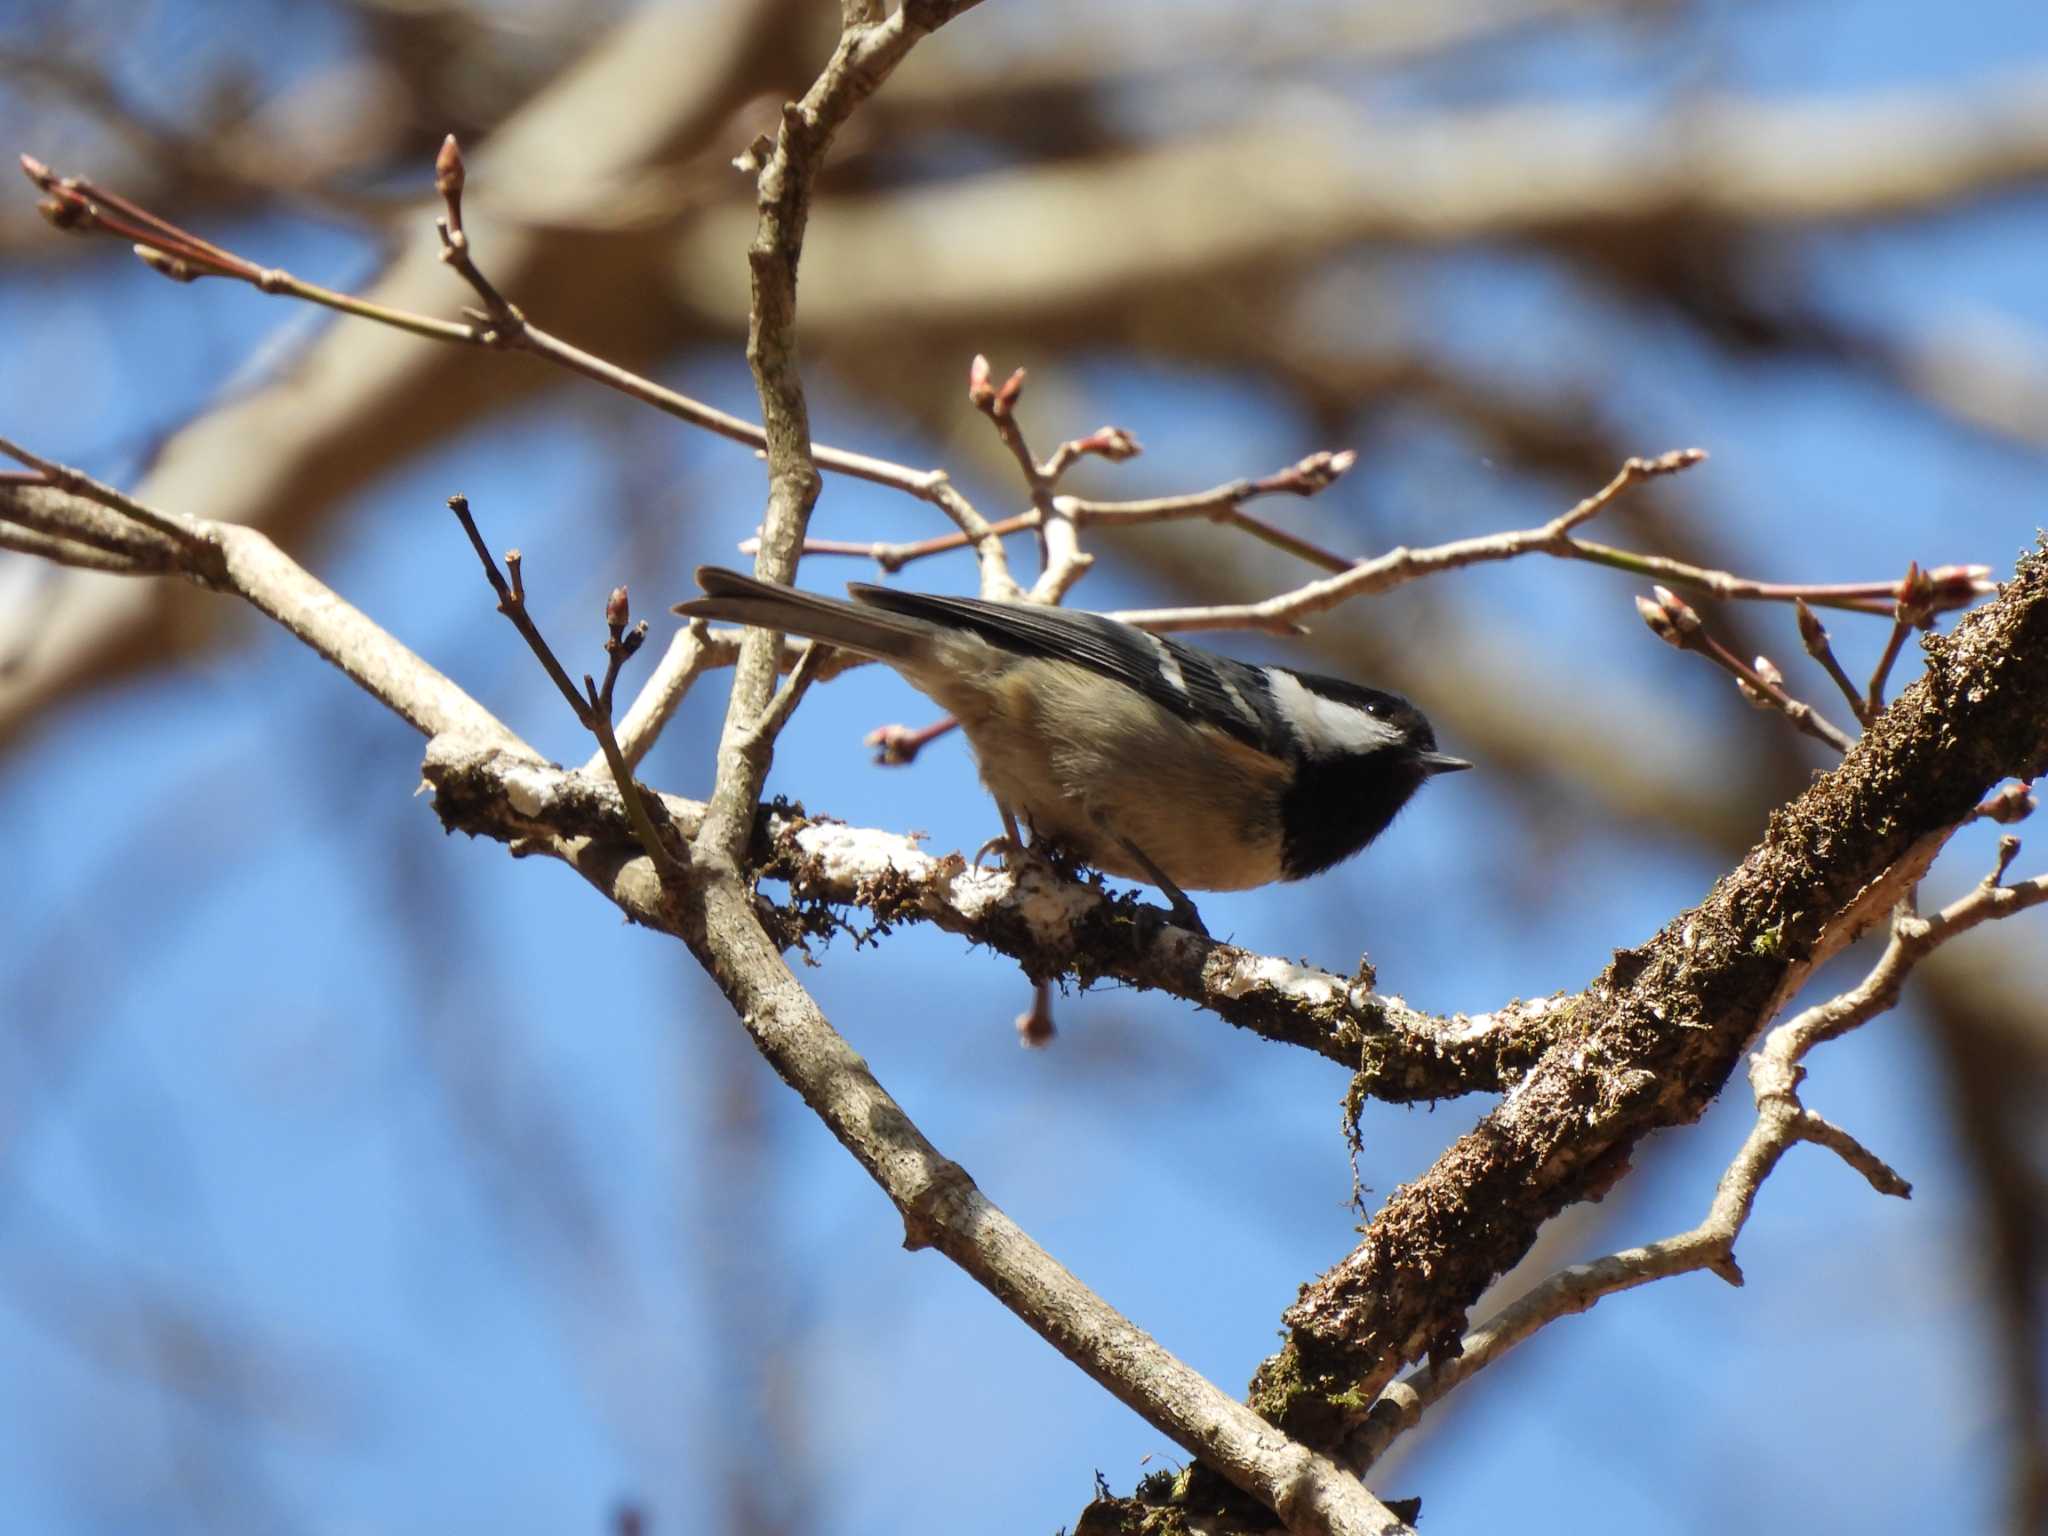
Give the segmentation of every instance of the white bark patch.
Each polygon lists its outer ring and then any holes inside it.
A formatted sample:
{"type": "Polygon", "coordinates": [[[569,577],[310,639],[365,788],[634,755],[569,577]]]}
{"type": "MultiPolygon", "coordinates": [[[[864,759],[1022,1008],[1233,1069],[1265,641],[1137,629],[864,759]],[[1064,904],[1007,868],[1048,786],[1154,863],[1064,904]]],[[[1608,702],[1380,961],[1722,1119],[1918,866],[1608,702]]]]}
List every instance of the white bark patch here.
{"type": "Polygon", "coordinates": [[[1210,979],[1214,990],[1226,997],[1237,998],[1259,990],[1270,990],[1314,1006],[1325,1006],[1345,1000],[1345,982],[1327,971],[1298,965],[1273,957],[1240,952],[1233,960],[1213,968],[1210,979]]]}

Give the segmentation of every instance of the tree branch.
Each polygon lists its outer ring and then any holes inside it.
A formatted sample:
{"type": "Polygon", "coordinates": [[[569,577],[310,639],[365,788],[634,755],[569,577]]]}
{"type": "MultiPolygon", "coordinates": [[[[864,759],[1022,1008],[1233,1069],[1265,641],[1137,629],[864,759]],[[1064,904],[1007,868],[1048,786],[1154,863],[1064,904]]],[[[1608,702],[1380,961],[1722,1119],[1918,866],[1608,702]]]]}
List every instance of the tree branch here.
{"type": "Polygon", "coordinates": [[[538,761],[538,754],[446,677],[297,564],[257,529],[148,508],[83,476],[73,476],[77,491],[0,484],[0,523],[19,521],[43,534],[90,544],[110,538],[136,550],[136,571],[177,573],[215,590],[233,593],[277,622],[379,701],[429,737],[449,731],[488,740],[512,755],[538,761]]]}
{"type": "Polygon", "coordinates": [[[2009,777],[2031,778],[2048,767],[2048,551],[2034,550],[1996,601],[1967,615],[1953,636],[1927,639],[1928,673],[1904,692],[1833,771],[1773,818],[1768,835],[1699,907],[1676,918],[1646,946],[1622,952],[1594,986],[1562,1006],[1558,1044],[1481,1125],[1454,1144],[1428,1173],[1387,1200],[1354,1253],[1308,1288],[1287,1315],[1289,1342],[1258,1374],[1253,1401],[1271,1418],[1347,1461],[1361,1452],[1364,1411],[1407,1362],[1456,1356],[1467,1306],[1528,1250],[1541,1223],[1569,1203],[1596,1196],[1624,1172],[1636,1143],[1652,1129],[1693,1120],[1716,1094],[1747,1044],[1815,968],[1905,894],[1952,828],[1971,816],[1988,789],[2009,777]]]}
{"type": "Polygon", "coordinates": [[[1706,1218],[1686,1233],[1560,1270],[1465,1336],[1456,1355],[1419,1368],[1388,1389],[1374,1406],[1356,1448],[1361,1463],[1368,1466],[1432,1404],[1551,1322],[1589,1310],[1607,1296],[1680,1273],[1707,1268],[1733,1284],[1743,1283],[1733,1250],[1763,1182],[1790,1147],[1803,1140],[1832,1149],[1882,1194],[1907,1197],[1911,1186],[1846,1132],[1802,1106],[1797,1095],[1804,1057],[1814,1048],[1893,1008],[1910,970],[1937,947],[1986,921],[2008,917],[2048,902],[2048,876],[2003,887],[2002,870],[1931,919],[1899,911],[1885,953],[1858,986],[1776,1027],[1751,1062],[1750,1078],[1758,1109],[1756,1123],[1719,1182],[1706,1218]]]}
{"type": "MultiPolygon", "coordinates": [[[[976,869],[957,854],[932,856],[901,835],[772,809],[761,814],[749,849],[753,877],[788,882],[792,904],[776,921],[788,933],[828,931],[846,925],[819,909],[828,905],[870,913],[879,927],[923,921],[1016,958],[1034,978],[1113,981],[1182,998],[1268,1040],[1310,1050],[1356,1073],[1355,1093],[1389,1102],[1431,1101],[1510,1087],[1554,1039],[1559,1003],[1538,998],[1479,1015],[1431,1016],[1359,980],[1166,929],[1130,899],[1057,878],[1042,864],[1014,872],[976,869]]],[[[632,860],[632,827],[591,799],[588,781],[599,765],[572,773],[450,736],[431,743],[424,770],[445,828],[504,842],[518,854],[545,853],[602,876],[601,885],[635,923],[676,933],[654,882],[632,860]]],[[[666,818],[694,837],[705,808],[680,796],[662,796],[666,818]]]]}
{"type": "MultiPolygon", "coordinates": [[[[835,53],[801,101],[785,105],[773,146],[756,145],[758,218],[748,251],[751,285],[747,355],[761,402],[770,487],[755,574],[785,583],[793,577],[819,486],[804,390],[797,364],[796,284],[814,182],[839,126],[881,83],[922,37],[970,6],[975,0],[909,0],[887,19],[876,19],[872,7],[849,5],[835,53]]],[[[718,773],[698,854],[732,878],[737,871],[772,755],[773,734],[759,729],[775,686],[778,636],[753,630],[742,644],[718,755],[718,773]]]]}

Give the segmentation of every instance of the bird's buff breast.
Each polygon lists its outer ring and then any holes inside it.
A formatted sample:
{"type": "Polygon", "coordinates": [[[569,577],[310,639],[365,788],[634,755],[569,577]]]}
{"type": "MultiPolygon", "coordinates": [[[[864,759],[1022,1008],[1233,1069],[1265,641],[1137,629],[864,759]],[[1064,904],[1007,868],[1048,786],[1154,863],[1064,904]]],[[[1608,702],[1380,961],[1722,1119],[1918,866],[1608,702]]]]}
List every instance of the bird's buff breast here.
{"type": "Polygon", "coordinates": [[[1280,801],[1286,771],[1281,764],[1214,728],[1192,725],[1157,708],[1134,691],[1063,662],[1006,659],[981,668],[969,664],[946,677],[918,678],[919,685],[958,717],[990,792],[1028,822],[1035,838],[1054,842],[1103,873],[1147,883],[1150,877],[1121,844],[1133,842],[1182,889],[1242,890],[1282,879],[1280,801]]]}

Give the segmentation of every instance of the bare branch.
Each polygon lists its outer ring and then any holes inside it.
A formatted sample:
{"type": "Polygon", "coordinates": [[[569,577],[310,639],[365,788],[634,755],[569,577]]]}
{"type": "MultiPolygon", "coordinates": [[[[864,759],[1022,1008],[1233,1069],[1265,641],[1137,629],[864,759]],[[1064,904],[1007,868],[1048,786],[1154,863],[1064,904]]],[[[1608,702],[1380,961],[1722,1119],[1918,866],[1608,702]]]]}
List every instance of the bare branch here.
{"type": "Polygon", "coordinates": [[[1828,633],[1802,597],[1794,601],[1797,621],[1803,643],[1809,655],[1820,664],[1843,695],[1859,725],[1867,727],[1874,716],[1868,709],[1863,695],[1850,680],[1833,653],[1828,633]]]}
{"type": "MultiPolygon", "coordinates": [[[[1329,571],[1350,570],[1352,561],[1242,511],[1245,501],[1284,493],[1307,497],[1327,488],[1352,467],[1357,454],[1347,451],[1313,453],[1290,467],[1259,479],[1240,479],[1203,491],[1175,496],[1123,501],[1092,500],[1063,494],[1053,497],[1053,507],[1079,527],[1091,522],[1132,524],[1199,518],[1234,525],[1257,538],[1329,571]]],[[[869,558],[891,573],[921,558],[962,548],[971,541],[962,533],[914,541],[890,543],[808,538],[803,553],[869,558]]],[[[998,537],[1043,527],[1043,514],[1036,508],[987,526],[998,537]]],[[[1066,467],[1062,456],[1110,433],[1128,441],[1120,429],[1105,428],[1088,438],[1067,442],[1042,468],[1049,477],[1066,467]]],[[[751,538],[739,544],[742,553],[754,553],[759,543],[751,538]]]]}
{"type": "MultiPolygon", "coordinates": [[[[1179,996],[1271,1041],[1309,1049],[1358,1074],[1360,1093],[1390,1102],[1420,1102],[1506,1088],[1549,1046],[1558,1004],[1538,998],[1479,1015],[1431,1016],[1354,978],[1178,933],[1171,934],[1132,899],[1059,878],[1040,860],[1013,871],[976,869],[958,854],[934,856],[899,834],[777,812],[762,814],[750,848],[749,871],[757,879],[787,881],[792,904],[861,909],[882,923],[925,922],[1016,958],[1033,976],[1104,979],[1179,996]]],[[[502,763],[472,748],[437,811],[450,828],[565,858],[618,862],[633,836],[622,811],[602,812],[587,803],[591,770],[572,772],[516,759],[502,763]]],[[[630,883],[610,893],[633,922],[674,930],[651,882],[630,883]]],[[[679,797],[662,796],[665,820],[693,835],[704,807],[679,797]]]]}
{"type": "Polygon", "coordinates": [[[1873,671],[1865,697],[1864,710],[1866,716],[1873,717],[1883,710],[1884,687],[1906,637],[1915,628],[1928,627],[1937,608],[1933,583],[1915,562],[1911,562],[1901,583],[1893,614],[1894,623],[1879,661],[1873,671]]]}
{"type": "Polygon", "coordinates": [[[32,480],[11,478],[0,483],[0,539],[17,552],[40,556],[61,564],[125,575],[169,574],[178,571],[185,551],[179,542],[98,503],[59,489],[39,473],[32,480]]]}
{"type": "Polygon", "coordinates": [[[1637,610],[1653,633],[1676,648],[1699,654],[1732,675],[1746,698],[1760,707],[1778,710],[1799,730],[1845,754],[1854,740],[1803,701],[1791,697],[1784,688],[1782,676],[1767,657],[1758,657],[1755,665],[1746,664],[1723,646],[1707,629],[1695,611],[1664,586],[1654,587],[1655,601],[1636,596],[1637,610]]]}
{"type": "Polygon", "coordinates": [[[617,738],[623,760],[631,767],[637,767],[681,704],[698,675],[716,665],[731,665],[738,656],[738,636],[732,638],[722,662],[714,659],[714,648],[708,626],[701,620],[692,620],[674,635],[666,651],[617,727],[617,738]]]}
{"type": "Polygon", "coordinates": [[[522,553],[516,548],[508,551],[505,558],[511,579],[501,572],[481,535],[465,496],[459,494],[447,497],[447,505],[459,521],[498,600],[497,609],[511,622],[581,724],[589,726],[585,701],[533,621],[524,601],[522,553]]]}
{"type": "MultiPolygon", "coordinates": [[[[752,892],[744,882],[699,877],[679,902],[671,902],[645,856],[626,837],[616,786],[521,760],[455,736],[430,742],[424,768],[446,826],[503,838],[521,852],[550,854],[571,864],[635,921],[680,934],[726,988],[761,1049],[898,1205],[911,1247],[938,1247],[1113,1394],[1281,1515],[1293,1530],[1392,1531],[1403,1530],[1351,1478],[1291,1442],[1162,1349],[1075,1280],[983,1196],[966,1174],[932,1148],[792,978],[759,924],[752,892]],[[607,823],[611,836],[590,835],[607,823]]],[[[696,807],[665,798],[660,809],[678,829],[689,830],[696,807]]]]}
{"type": "Polygon", "coordinates": [[[88,539],[48,535],[16,522],[9,488],[0,488],[0,549],[39,558],[58,565],[119,575],[160,574],[171,567],[130,554],[112,551],[88,539]]]}
{"type": "Polygon", "coordinates": [[[1539,528],[1458,540],[1422,549],[1398,548],[1375,558],[1354,562],[1340,573],[1257,603],[1194,609],[1149,610],[1118,615],[1127,621],[1160,632],[1190,629],[1262,629],[1289,634],[1299,629],[1302,616],[1327,610],[1356,597],[1380,593],[1442,571],[1540,553],[1565,558],[1586,558],[1584,546],[1571,539],[1571,531],[1603,510],[1627,490],[1645,480],[1682,471],[1704,460],[1704,450],[1673,450],[1654,459],[1631,458],[1605,487],[1539,528]]]}
{"type": "Polygon", "coordinates": [[[1307,1289],[1288,1314],[1289,1344],[1260,1370],[1254,1401],[1314,1443],[1350,1456],[1368,1429],[1357,1404],[1382,1393],[1405,1365],[1426,1358],[1439,1369],[1461,1348],[1464,1308],[1526,1253],[1543,1221],[1567,1204],[1600,1191],[1650,1129],[1695,1118],[1751,1040],[1818,965],[1907,893],[1955,827],[1970,819],[1988,788],[2048,762],[2048,547],[2029,554],[1996,600],[1969,613],[1950,636],[1928,638],[1928,667],[1834,769],[1773,818],[1768,838],[1695,909],[1678,917],[1641,949],[1623,952],[1593,986],[1566,1004],[1573,1029],[1484,1121],[1381,1207],[1358,1250],[1307,1289]]]}
{"type": "Polygon", "coordinates": [[[140,550],[132,569],[138,573],[178,572],[212,589],[235,594],[277,622],[426,736],[452,732],[492,741],[514,755],[536,759],[537,754],[456,685],[291,560],[258,530],[151,509],[75,470],[53,465],[53,477],[74,490],[0,487],[0,516],[14,522],[17,513],[44,537],[99,548],[109,539],[134,538],[140,550]]]}
{"type": "MultiPolygon", "coordinates": [[[[216,245],[83,178],[59,176],[29,155],[20,156],[24,172],[46,195],[52,224],[69,233],[110,235],[135,241],[137,256],[162,275],[184,283],[208,275],[242,281],[266,293],[296,299],[428,339],[528,352],[692,425],[761,450],[768,444],[767,429],[673,390],[574,345],[530,322],[480,270],[461,220],[461,195],[468,176],[452,134],[436,161],[436,183],[448,211],[437,222],[442,258],[481,297],[484,307],[464,322],[453,322],[345,294],[299,278],[281,268],[267,268],[216,245]]],[[[854,452],[818,446],[813,455],[817,466],[894,488],[941,509],[978,553],[988,595],[1005,596],[1014,592],[999,539],[942,469],[920,470],[854,452]]]]}
{"type": "Polygon", "coordinates": [[[1551,1322],[1586,1311],[1608,1296],[1681,1273],[1707,1268],[1738,1286],[1743,1278],[1733,1252],[1762,1184],[1791,1146],[1803,1140],[1832,1150],[1882,1194],[1906,1198],[1910,1185],[1846,1131],[1805,1108],[1796,1097],[1804,1057],[1815,1047],[1893,1008],[1911,968],[1942,944],[1986,921],[2012,916],[2048,901],[2048,876],[2003,887],[2004,860],[1983,885],[1929,920],[1901,910],[1884,954],[1859,985],[1773,1029],[1749,1069],[1759,1114],[1751,1131],[1720,1181],[1706,1218],[1686,1233],[1560,1270],[1464,1336],[1455,1355],[1419,1368],[1388,1389],[1372,1410],[1359,1443],[1360,1465],[1369,1466],[1434,1403],[1551,1322]]]}
{"type": "Polygon", "coordinates": [[[628,593],[624,585],[614,589],[605,606],[607,670],[601,687],[586,673],[580,694],[532,619],[525,602],[520,551],[506,553],[509,580],[499,570],[479,532],[466,497],[455,494],[446,502],[463,528],[498,599],[497,608],[518,631],[581,725],[597,739],[600,753],[613,776],[637,841],[666,877],[682,874],[685,860],[665,840],[649,814],[645,795],[634,779],[612,728],[613,694],[620,668],[642,645],[648,628],[644,620],[628,634],[629,610],[628,593]]]}
{"type": "MultiPolygon", "coordinates": [[[[703,673],[736,665],[746,631],[734,628],[713,629],[695,620],[676,632],[660,661],[616,728],[621,754],[629,765],[637,766],[658,739],[698,677],[703,673]]],[[[814,665],[812,681],[826,681],[868,661],[849,652],[827,648],[814,665]]],[[[779,672],[793,671],[806,654],[809,645],[785,642],[776,660],[779,672]]],[[[585,763],[588,770],[604,766],[601,752],[585,763]]]]}
{"type": "MultiPolygon", "coordinates": [[[[867,7],[849,8],[835,53],[801,101],[785,104],[778,133],[756,169],[757,225],[749,250],[751,293],[747,355],[761,403],[770,488],[755,573],[782,582],[793,577],[820,484],[804,389],[797,364],[796,282],[814,181],[839,127],[924,36],[966,7],[958,1],[907,2],[887,19],[875,19],[867,7]]],[[[698,851],[735,877],[771,756],[772,734],[764,731],[775,677],[775,637],[752,631],[742,647],[719,751],[717,779],[698,851]]],[[[1000,541],[978,528],[985,561],[1002,568],[1000,541]]]]}
{"type": "Polygon", "coordinates": [[[770,742],[778,735],[812,683],[820,675],[822,662],[833,648],[812,642],[805,645],[795,666],[751,727],[752,738],[758,742],[770,742]]]}
{"type": "MultiPolygon", "coordinates": [[[[1033,457],[1015,413],[1026,378],[1026,369],[1016,368],[999,387],[991,384],[989,359],[977,353],[970,366],[968,401],[992,423],[1000,441],[1016,462],[1032,503],[1031,526],[1037,530],[1041,562],[1040,575],[1028,594],[1034,602],[1057,604],[1094,561],[1080,549],[1075,519],[1053,496],[1058,479],[1078,456],[1077,444],[1066,444],[1042,465],[1033,457]]],[[[1124,458],[1137,452],[1136,442],[1121,434],[1124,458]]]]}

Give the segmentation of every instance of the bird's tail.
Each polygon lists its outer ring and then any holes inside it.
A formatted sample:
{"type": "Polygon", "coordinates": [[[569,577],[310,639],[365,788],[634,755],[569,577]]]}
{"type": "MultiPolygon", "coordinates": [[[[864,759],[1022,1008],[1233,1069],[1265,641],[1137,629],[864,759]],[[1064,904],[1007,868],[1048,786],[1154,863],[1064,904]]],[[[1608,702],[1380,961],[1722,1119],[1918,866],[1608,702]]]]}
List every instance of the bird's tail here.
{"type": "Polygon", "coordinates": [[[927,650],[937,627],[929,621],[757,579],[725,568],[706,566],[697,568],[696,579],[705,596],[674,605],[674,612],[688,617],[722,620],[814,639],[884,661],[914,661],[927,650]]]}

